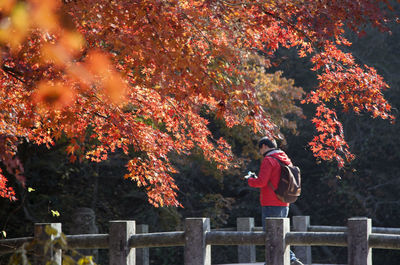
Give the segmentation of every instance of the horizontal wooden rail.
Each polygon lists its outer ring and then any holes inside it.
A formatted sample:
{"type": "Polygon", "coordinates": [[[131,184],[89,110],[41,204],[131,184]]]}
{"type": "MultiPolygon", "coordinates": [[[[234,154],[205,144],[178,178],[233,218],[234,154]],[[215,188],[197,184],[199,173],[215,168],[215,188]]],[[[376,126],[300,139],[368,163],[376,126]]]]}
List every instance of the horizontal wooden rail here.
{"type": "Polygon", "coordinates": [[[369,236],[369,246],[373,248],[386,249],[395,249],[399,250],[400,248],[400,235],[394,235],[382,234],[374,233],[369,236]]]}
{"type": "MultiPolygon", "coordinates": [[[[347,231],[347,227],[343,226],[329,226],[315,225],[312,225],[308,226],[308,231],[311,232],[345,232],[347,231]]],[[[394,228],[376,227],[372,227],[372,233],[387,234],[399,234],[400,236],[400,228],[394,228]]],[[[253,227],[252,231],[263,231],[263,227],[253,227]]]]}
{"type": "Polygon", "coordinates": [[[347,231],[347,227],[343,226],[323,226],[311,225],[308,227],[308,231],[313,232],[345,232],[347,231]]]}
{"type": "Polygon", "coordinates": [[[372,233],[387,234],[396,234],[400,235],[400,228],[393,228],[377,227],[372,227],[372,233]]]}
{"type": "Polygon", "coordinates": [[[34,239],[34,237],[21,237],[23,238],[6,239],[0,240],[0,255],[5,254],[12,253],[22,246],[25,243],[29,243],[33,241],[34,239]]]}
{"type": "MultiPolygon", "coordinates": [[[[347,234],[344,232],[290,232],[286,234],[286,241],[288,245],[297,246],[347,246],[346,240],[347,234]]],[[[261,232],[239,232],[214,230],[206,233],[206,243],[212,245],[265,245],[265,233],[261,232]]],[[[132,235],[129,241],[129,246],[134,248],[184,246],[184,231],[178,231],[176,232],[165,232],[132,235]]],[[[108,249],[109,234],[85,234],[83,235],[66,235],[68,246],[74,249],[108,249]]],[[[369,244],[371,248],[390,249],[400,249],[400,235],[379,233],[372,233],[369,237],[369,244]]],[[[33,237],[24,237],[22,238],[8,239],[0,240],[0,254],[12,253],[25,243],[29,243],[33,241],[33,237]]],[[[326,230],[327,226],[314,226],[318,229],[311,229],[315,231],[323,231],[327,230],[334,231],[340,231],[339,227],[334,227],[326,230]]],[[[385,232],[390,231],[385,228],[385,232]]]]}
{"type": "Polygon", "coordinates": [[[85,234],[83,235],[67,235],[66,237],[68,246],[74,249],[108,249],[109,245],[109,235],[107,234],[85,234]]]}
{"type": "MultiPolygon", "coordinates": [[[[345,232],[347,231],[347,227],[343,226],[320,226],[312,225],[308,227],[308,231],[313,232],[345,232]]],[[[394,228],[376,227],[372,227],[372,233],[387,234],[400,234],[400,228],[394,228]]]]}
{"type": "MultiPolygon", "coordinates": [[[[367,265],[372,264],[370,250],[374,248],[381,249],[393,249],[400,250],[400,228],[394,228],[372,227],[370,218],[350,218],[348,226],[311,226],[305,217],[304,226],[294,226],[296,231],[290,231],[289,219],[283,218],[266,218],[267,232],[263,231],[261,227],[254,227],[254,220],[250,218],[241,218],[241,223],[234,232],[232,228],[218,229],[210,229],[209,218],[187,218],[185,231],[149,233],[140,233],[141,230],[135,231],[135,221],[111,221],[111,225],[117,226],[122,230],[110,229],[110,234],[100,234],[66,235],[68,247],[75,249],[108,249],[112,257],[120,259],[120,254],[123,253],[123,264],[129,264],[124,262],[133,259],[136,249],[146,249],[152,247],[167,247],[184,246],[185,258],[185,264],[194,264],[192,257],[202,260],[199,264],[206,264],[210,258],[210,246],[215,245],[238,245],[239,259],[246,256],[246,259],[255,261],[255,245],[265,245],[267,262],[280,265],[286,265],[287,261],[282,257],[288,255],[286,246],[294,246],[298,248],[306,248],[310,250],[310,246],[327,246],[348,247],[348,253],[349,263],[354,264],[353,259],[361,259],[367,265]],[[123,242],[123,248],[129,251],[119,251],[121,247],[118,242],[123,242]]],[[[34,237],[28,237],[0,240],[0,254],[13,253],[24,244],[32,242],[37,237],[36,233],[34,237]]],[[[46,224],[37,224],[43,231],[46,224]]],[[[59,234],[51,239],[56,239],[61,235],[59,234]]],[[[142,261],[140,264],[149,264],[142,261]]]]}
{"type": "MultiPolygon", "coordinates": [[[[73,249],[108,249],[108,234],[85,234],[83,235],[67,235],[66,237],[68,246],[73,249]]],[[[29,243],[33,241],[35,237],[24,237],[22,238],[8,239],[0,240],[0,255],[5,254],[12,253],[22,246],[25,243],[29,243]]]]}
{"type": "Polygon", "coordinates": [[[254,227],[253,226],[252,231],[257,232],[261,232],[259,231],[263,232],[263,227],[254,227]]]}
{"type": "Polygon", "coordinates": [[[131,248],[135,248],[158,247],[163,247],[180,246],[184,246],[184,239],[185,233],[182,231],[175,232],[166,232],[156,233],[138,234],[131,236],[129,240],[129,245],[131,248]]]}
{"type": "Polygon", "coordinates": [[[215,231],[210,232],[206,233],[206,243],[210,245],[265,245],[265,233],[261,232],[243,232],[215,231]]]}
{"type": "MultiPolygon", "coordinates": [[[[296,246],[338,246],[343,247],[347,246],[347,234],[343,232],[333,233],[335,232],[321,232],[317,233],[313,232],[290,232],[286,234],[286,244],[296,246]]],[[[265,233],[261,232],[229,232],[214,231],[206,233],[206,243],[212,245],[265,245],[265,233]]]]}
{"type": "Polygon", "coordinates": [[[286,234],[286,244],[296,246],[347,246],[347,233],[341,232],[290,232],[286,234]]]}
{"type": "Polygon", "coordinates": [[[211,231],[237,231],[237,228],[231,227],[227,227],[229,228],[223,228],[211,229],[211,231]]]}

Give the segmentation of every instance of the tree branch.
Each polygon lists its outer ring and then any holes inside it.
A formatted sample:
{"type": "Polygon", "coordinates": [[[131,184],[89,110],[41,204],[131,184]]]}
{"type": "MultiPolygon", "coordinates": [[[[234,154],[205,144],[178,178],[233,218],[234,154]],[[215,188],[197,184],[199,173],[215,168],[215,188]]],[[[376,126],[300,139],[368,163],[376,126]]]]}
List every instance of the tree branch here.
{"type": "Polygon", "coordinates": [[[7,74],[10,75],[21,82],[25,84],[26,84],[26,81],[21,78],[20,76],[21,76],[24,74],[15,70],[15,69],[5,65],[3,65],[1,69],[7,74]]]}

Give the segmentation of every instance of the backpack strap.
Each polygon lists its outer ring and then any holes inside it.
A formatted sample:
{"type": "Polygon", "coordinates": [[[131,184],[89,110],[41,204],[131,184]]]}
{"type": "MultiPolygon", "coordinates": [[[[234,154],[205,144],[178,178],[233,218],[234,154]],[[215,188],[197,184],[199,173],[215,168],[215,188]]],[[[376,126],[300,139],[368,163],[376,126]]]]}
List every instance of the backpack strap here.
{"type": "MultiPolygon", "coordinates": [[[[282,161],[275,157],[271,156],[268,157],[274,158],[274,159],[277,161],[282,168],[283,164],[282,161]]],[[[274,191],[277,189],[272,185],[271,181],[270,180],[267,185],[274,191]]]]}
{"type": "Polygon", "coordinates": [[[270,181],[269,181],[267,185],[274,191],[277,190],[275,188],[270,181]]]}

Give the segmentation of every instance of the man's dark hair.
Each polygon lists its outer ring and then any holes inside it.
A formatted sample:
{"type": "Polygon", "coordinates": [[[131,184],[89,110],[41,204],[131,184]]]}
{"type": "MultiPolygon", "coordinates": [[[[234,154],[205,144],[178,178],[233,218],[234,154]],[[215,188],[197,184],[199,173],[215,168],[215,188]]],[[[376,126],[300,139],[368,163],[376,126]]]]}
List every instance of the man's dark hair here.
{"type": "Polygon", "coordinates": [[[268,137],[264,137],[260,139],[258,143],[258,147],[260,148],[263,146],[261,145],[266,145],[270,148],[277,148],[277,145],[275,140],[273,139],[269,139],[268,137]]]}

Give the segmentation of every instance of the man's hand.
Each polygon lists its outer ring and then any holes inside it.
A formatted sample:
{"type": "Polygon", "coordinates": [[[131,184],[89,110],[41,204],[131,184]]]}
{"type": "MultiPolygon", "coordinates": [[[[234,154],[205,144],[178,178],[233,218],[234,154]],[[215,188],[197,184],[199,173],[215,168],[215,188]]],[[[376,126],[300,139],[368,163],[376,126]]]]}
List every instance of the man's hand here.
{"type": "Polygon", "coordinates": [[[256,174],[253,172],[249,171],[247,175],[243,177],[246,179],[253,178],[257,179],[258,178],[256,174]]]}

